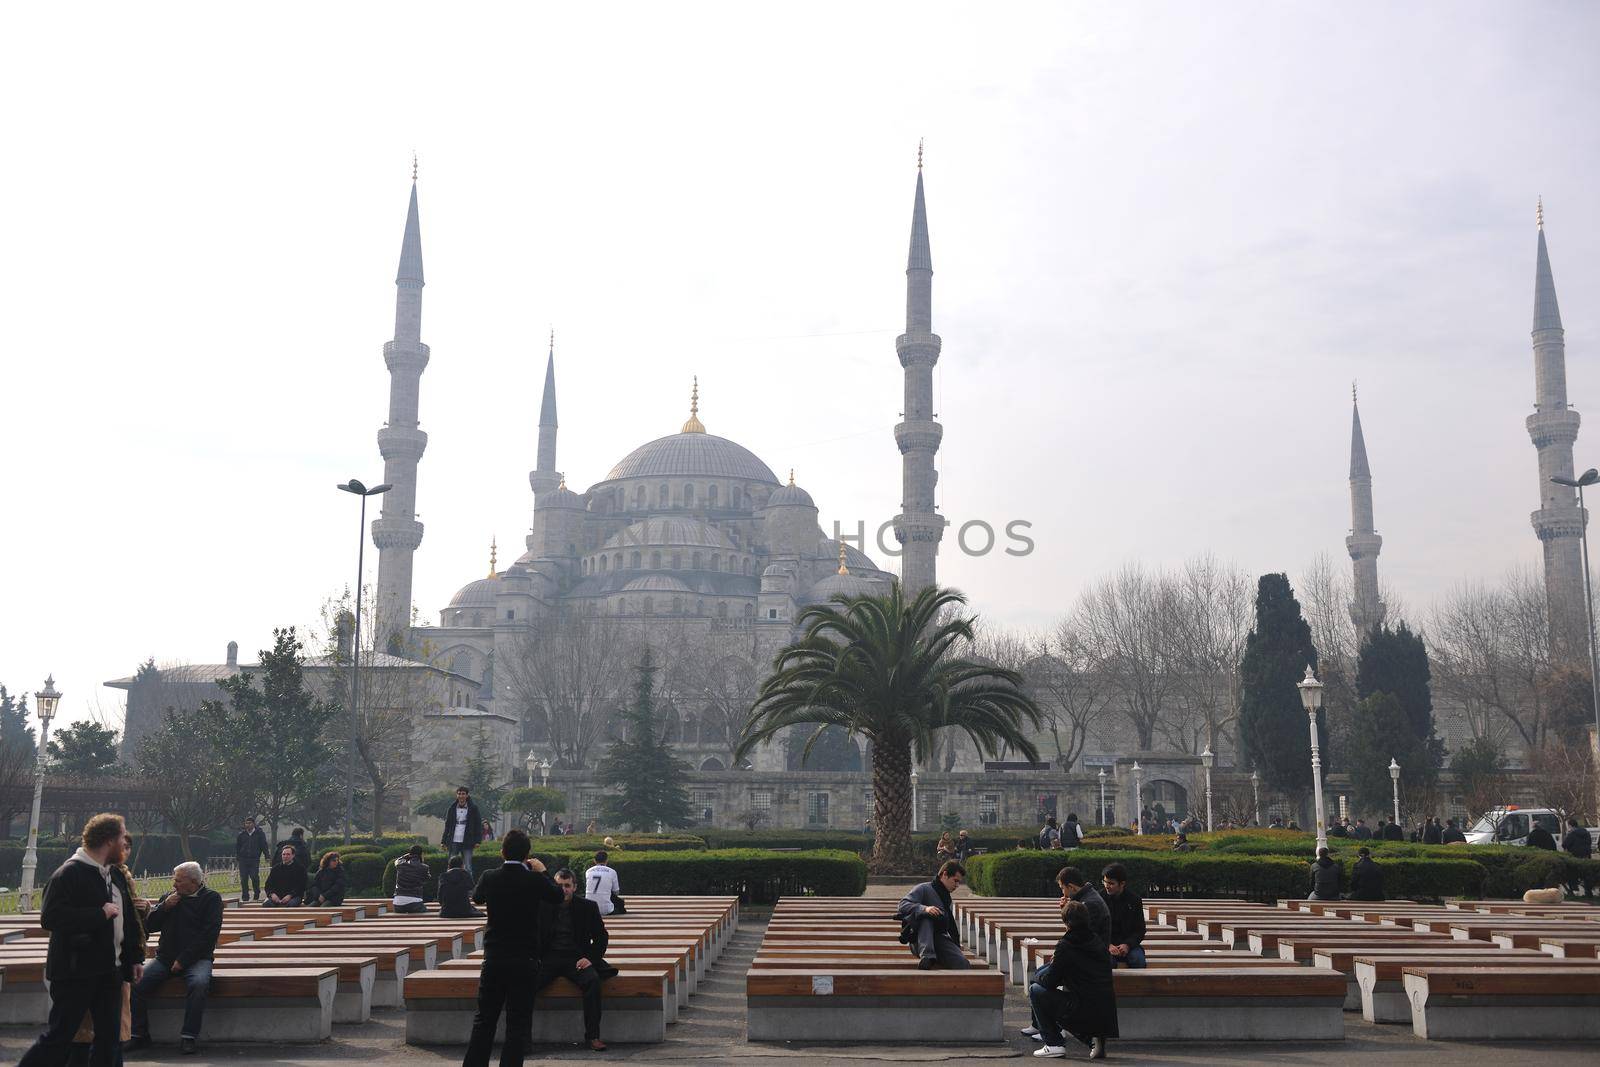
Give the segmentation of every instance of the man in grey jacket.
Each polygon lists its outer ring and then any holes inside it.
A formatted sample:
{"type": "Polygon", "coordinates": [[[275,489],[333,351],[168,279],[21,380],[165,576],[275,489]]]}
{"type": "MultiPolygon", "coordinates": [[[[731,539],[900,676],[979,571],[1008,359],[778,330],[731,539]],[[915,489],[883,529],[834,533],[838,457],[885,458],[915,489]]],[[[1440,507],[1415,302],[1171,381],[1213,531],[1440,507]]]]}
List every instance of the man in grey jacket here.
{"type": "Polygon", "coordinates": [[[959,861],[951,860],[943,864],[934,880],[914,886],[900,902],[896,916],[902,926],[900,941],[910,947],[912,954],[919,956],[919,969],[965,969],[971,966],[960,946],[959,933],[953,914],[952,893],[963,884],[966,874],[964,867],[959,861]]]}

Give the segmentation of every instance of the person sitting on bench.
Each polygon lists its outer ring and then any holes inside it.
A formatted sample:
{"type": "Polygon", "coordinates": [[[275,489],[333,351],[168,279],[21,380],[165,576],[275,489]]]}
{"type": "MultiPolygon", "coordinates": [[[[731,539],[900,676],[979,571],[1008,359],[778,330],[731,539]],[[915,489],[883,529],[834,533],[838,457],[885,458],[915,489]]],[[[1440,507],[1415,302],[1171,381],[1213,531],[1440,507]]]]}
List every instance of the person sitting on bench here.
{"type": "Polygon", "coordinates": [[[449,857],[446,871],[439,877],[437,897],[440,905],[439,918],[472,918],[481,917],[482,913],[473,907],[472,898],[474,883],[472,874],[464,868],[464,856],[458,853],[449,857]]]}
{"type": "Polygon", "coordinates": [[[1142,943],[1146,930],[1143,901],[1128,887],[1128,872],[1122,863],[1114,863],[1105,867],[1102,872],[1103,896],[1109,910],[1111,935],[1108,947],[1113,967],[1121,966],[1133,969],[1143,969],[1148,965],[1142,943]]]}
{"type": "Polygon", "coordinates": [[[537,989],[542,990],[557,978],[567,978],[577,986],[582,996],[585,1037],[592,1051],[604,1051],[607,1047],[600,1037],[601,1003],[601,983],[618,972],[602,958],[608,944],[608,933],[596,903],[575,895],[576,879],[572,871],[564,869],[555,874],[555,882],[564,895],[561,903],[546,901],[539,903],[538,924],[539,963],[537,989]]]}
{"type": "Polygon", "coordinates": [[[412,914],[425,912],[424,897],[427,882],[431,872],[423,857],[422,845],[413,845],[407,852],[396,858],[394,866],[395,872],[394,892],[392,900],[396,913],[412,914]]]}
{"type": "Polygon", "coordinates": [[[148,915],[147,929],[160,935],[155,959],[149,962],[131,992],[131,1050],[149,1046],[148,997],[169,978],[182,978],[186,987],[185,1011],[180,1035],[182,1053],[195,1054],[211,979],[215,950],[222,927],[224,906],[221,896],[204,885],[204,870],[193,861],[179,864],[173,871],[173,891],[160,899],[148,915]]]}
{"type": "Polygon", "coordinates": [[[1104,1059],[1107,1039],[1119,1035],[1111,962],[1106,945],[1092,931],[1088,907],[1078,901],[1068,901],[1061,911],[1066,931],[1053,950],[1051,962],[1038,970],[1028,992],[1038,1032],[1035,1036],[1044,1043],[1033,1055],[1042,1058],[1062,1058],[1065,1054],[1063,1030],[1090,1048],[1090,1059],[1104,1059]]]}
{"type": "Polygon", "coordinates": [[[342,904],[346,891],[346,878],[340,855],[336,852],[329,852],[322,857],[318,870],[306,895],[305,902],[308,906],[336,907],[342,904]]]}
{"type": "Polygon", "coordinates": [[[1381,867],[1371,858],[1370,848],[1362,847],[1358,851],[1358,858],[1351,871],[1350,888],[1349,896],[1352,901],[1381,901],[1386,900],[1381,867]]]}
{"type": "Polygon", "coordinates": [[[289,844],[284,844],[280,850],[277,861],[273,864],[265,886],[266,897],[262,907],[297,907],[301,905],[308,885],[307,869],[299,863],[294,848],[289,844]]]}
{"type": "Polygon", "coordinates": [[[963,884],[966,872],[960,861],[950,860],[941,865],[935,880],[915,885],[900,902],[896,916],[902,927],[900,942],[909,945],[911,953],[919,957],[919,969],[933,969],[937,968],[964,969],[971,966],[961,948],[958,929],[953,913],[952,892],[963,884]]]}

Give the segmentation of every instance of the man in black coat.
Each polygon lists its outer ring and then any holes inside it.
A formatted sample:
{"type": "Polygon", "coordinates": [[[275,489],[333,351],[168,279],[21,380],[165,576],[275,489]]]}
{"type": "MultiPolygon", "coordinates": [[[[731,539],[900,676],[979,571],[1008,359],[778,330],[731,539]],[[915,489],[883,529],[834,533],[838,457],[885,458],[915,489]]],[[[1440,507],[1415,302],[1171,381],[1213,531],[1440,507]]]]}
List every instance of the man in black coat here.
{"type": "Polygon", "coordinates": [[[1355,826],[1351,832],[1351,838],[1358,840],[1369,840],[1373,837],[1372,830],[1365,824],[1364,819],[1357,818],[1355,826]]]}
{"type": "MultiPolygon", "coordinates": [[[[1405,833],[1398,822],[1391,822],[1382,827],[1381,839],[1388,841],[1405,841],[1405,833]]],[[[1381,819],[1379,824],[1382,825],[1381,819]]]]}
{"type": "Polygon", "coordinates": [[[1549,830],[1536,821],[1525,839],[1526,845],[1530,847],[1551,851],[1556,851],[1556,842],[1549,830]]]}
{"type": "Polygon", "coordinates": [[[918,956],[920,969],[965,969],[971,966],[961,948],[959,931],[953,915],[952,892],[963,884],[966,874],[965,867],[957,860],[948,860],[941,866],[934,880],[916,885],[907,893],[898,906],[896,916],[902,927],[900,941],[909,946],[912,954],[918,956]]]}
{"type": "Polygon", "coordinates": [[[1107,903],[1095,887],[1080,870],[1074,867],[1065,867],[1058,872],[1056,880],[1063,894],[1057,904],[1063,908],[1070,899],[1084,904],[1088,912],[1090,928],[1103,945],[1111,942],[1111,915],[1107,903]]]}
{"type": "Polygon", "coordinates": [[[1379,865],[1372,860],[1370,849],[1363,847],[1358,850],[1358,859],[1351,871],[1349,899],[1360,901],[1380,901],[1385,900],[1382,871],[1379,865]]]}
{"type": "Polygon", "coordinates": [[[538,912],[539,967],[536,989],[541,990],[558,978],[567,978],[577,986],[582,996],[585,1037],[592,1051],[605,1051],[607,1047],[600,1038],[601,1002],[601,983],[618,972],[602,959],[608,944],[608,934],[597,904],[575,895],[577,883],[572,871],[564,869],[556,873],[555,880],[564,897],[559,903],[541,902],[538,912]]]}
{"type": "Polygon", "coordinates": [[[179,1041],[182,1052],[195,1053],[212,972],[214,954],[223,921],[223,901],[219,894],[203,885],[204,872],[197,862],[184,862],[173,870],[173,891],[159,899],[147,918],[147,929],[161,933],[155,959],[146,966],[143,976],[131,991],[132,1033],[129,1049],[149,1046],[148,999],[168,978],[182,978],[186,987],[186,1007],[179,1041]]]}
{"type": "Polygon", "coordinates": [[[462,785],[456,789],[456,802],[446,811],[441,843],[449,856],[462,855],[465,869],[470,876],[472,872],[472,851],[483,838],[483,820],[479,810],[471,800],[468,788],[462,785]]]}
{"type": "Polygon", "coordinates": [[[241,901],[252,900],[251,892],[253,887],[254,899],[260,900],[261,894],[261,884],[259,866],[262,859],[271,856],[266,836],[253,817],[246,817],[241,830],[236,837],[236,858],[240,872],[241,892],[241,901]]]}
{"type": "Polygon", "coordinates": [[[1455,818],[1449,818],[1444,829],[1442,830],[1440,843],[1446,845],[1466,842],[1465,834],[1459,826],[1455,818]]]}
{"type": "Polygon", "coordinates": [[[1104,899],[1110,913],[1110,938],[1108,949],[1113,968],[1120,966],[1132,969],[1144,969],[1147,965],[1142,940],[1146,933],[1146,924],[1142,901],[1129,887],[1127,870],[1123,864],[1113,863],[1103,869],[1102,880],[1104,899]]]}
{"type": "Polygon", "coordinates": [[[530,857],[531,843],[525,832],[512,828],[502,840],[501,851],[504,862],[500,868],[487,872],[478,883],[472,900],[486,907],[487,925],[483,938],[484,954],[475,1017],[462,1067],[487,1067],[501,1011],[506,1013],[506,1035],[499,1060],[501,1067],[522,1067],[531,1030],[531,1018],[538,974],[537,915],[541,902],[559,903],[563,893],[545,873],[543,862],[530,857]]]}
{"type": "Polygon", "coordinates": [[[69,1061],[72,1039],[87,1014],[93,1021],[95,1036],[90,1055],[91,1067],[109,1067],[116,1062],[121,1030],[121,982],[138,980],[143,972],[140,929],[131,902],[112,873],[113,865],[123,862],[124,823],[119,815],[100,814],[87,821],[82,834],[82,845],[51,877],[43,893],[40,925],[50,933],[45,972],[51,994],[47,1028],[21,1058],[19,1067],[56,1067],[69,1061]]]}
{"type": "Polygon", "coordinates": [[[1573,817],[1568,819],[1568,829],[1561,842],[1561,848],[1574,858],[1581,859],[1588,859],[1592,857],[1592,840],[1589,831],[1582,826],[1577,818],[1573,817]]]}
{"type": "Polygon", "coordinates": [[[1436,817],[1431,816],[1427,819],[1422,836],[1422,843],[1434,845],[1442,844],[1442,830],[1436,817]]]}

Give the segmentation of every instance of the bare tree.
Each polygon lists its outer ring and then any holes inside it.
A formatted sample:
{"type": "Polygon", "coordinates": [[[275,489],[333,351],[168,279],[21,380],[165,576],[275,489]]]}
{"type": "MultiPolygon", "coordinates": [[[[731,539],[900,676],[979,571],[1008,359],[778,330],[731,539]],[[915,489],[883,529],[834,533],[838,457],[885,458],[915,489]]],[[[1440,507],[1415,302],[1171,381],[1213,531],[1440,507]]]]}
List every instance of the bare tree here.
{"type": "Polygon", "coordinates": [[[1053,630],[1035,640],[1033,657],[1022,669],[1026,682],[1046,720],[1055,752],[1054,762],[1063,770],[1071,770],[1083,754],[1090,730],[1100,722],[1110,709],[1113,695],[1094,655],[1078,614],[1074,613],[1061,620],[1053,630]]]}
{"type": "Polygon", "coordinates": [[[1138,564],[1128,564],[1111,577],[1097,581],[1084,592],[1077,610],[1091,653],[1116,695],[1120,709],[1135,729],[1141,751],[1153,748],[1154,736],[1167,717],[1181,686],[1172,627],[1181,595],[1176,581],[1169,575],[1148,572],[1138,564]]]}
{"type": "Polygon", "coordinates": [[[1168,626],[1173,646],[1172,663],[1178,674],[1177,698],[1170,712],[1156,728],[1177,750],[1196,754],[1209,745],[1214,752],[1231,745],[1239,704],[1239,664],[1252,623],[1254,583],[1246,573],[1207,554],[1191,559],[1172,577],[1176,585],[1175,612],[1168,626]]]}
{"type": "Polygon", "coordinates": [[[664,663],[660,693],[680,710],[693,716],[698,723],[697,741],[703,745],[717,745],[731,768],[737,742],[756,697],[760,674],[752,649],[732,642],[724,635],[684,627],[668,633],[656,649],[658,661],[664,663]]]}
{"type": "Polygon", "coordinates": [[[605,615],[548,618],[521,635],[503,667],[514,699],[520,705],[524,718],[536,723],[548,739],[560,768],[581,769],[589,766],[596,745],[605,739],[614,713],[623,699],[630,679],[629,664],[637,661],[640,636],[623,622],[605,615]]]}
{"type": "Polygon", "coordinates": [[[1496,589],[1477,583],[1460,586],[1436,606],[1429,631],[1430,643],[1437,669],[1435,676],[1442,692],[1464,708],[1473,737],[1502,741],[1511,727],[1530,756],[1542,746],[1547,731],[1544,677],[1548,671],[1548,620],[1543,580],[1529,568],[1511,571],[1496,589]]]}
{"type": "Polygon", "coordinates": [[[1557,812],[1563,821],[1574,816],[1584,825],[1589,825],[1595,812],[1596,798],[1596,783],[1594,762],[1586,739],[1565,740],[1552,737],[1530,762],[1541,803],[1557,812]]]}

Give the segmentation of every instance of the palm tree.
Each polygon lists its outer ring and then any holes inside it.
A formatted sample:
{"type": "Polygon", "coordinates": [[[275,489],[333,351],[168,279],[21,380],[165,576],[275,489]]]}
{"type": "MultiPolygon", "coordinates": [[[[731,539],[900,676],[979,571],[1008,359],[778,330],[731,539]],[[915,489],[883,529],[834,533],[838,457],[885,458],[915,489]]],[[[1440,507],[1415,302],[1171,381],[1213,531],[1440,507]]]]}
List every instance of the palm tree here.
{"type": "Polygon", "coordinates": [[[1019,673],[960,655],[973,645],[975,620],[954,611],[967,601],[957,590],[929,587],[907,603],[898,584],[886,595],[835,596],[830,602],[806,608],[797,619],[802,637],[779,652],[750,712],[738,745],[737,759],[797,724],[817,725],[806,750],[832,725],[871,741],[875,841],[870,867],[880,873],[904,873],[914,869],[910,836],[910,775],[913,757],[920,762],[931,754],[938,731],[948,728],[963,731],[982,754],[992,758],[1008,747],[1035,762],[1039,756],[1025,729],[1040,729],[1041,712],[1022,688],[1019,673]]]}

